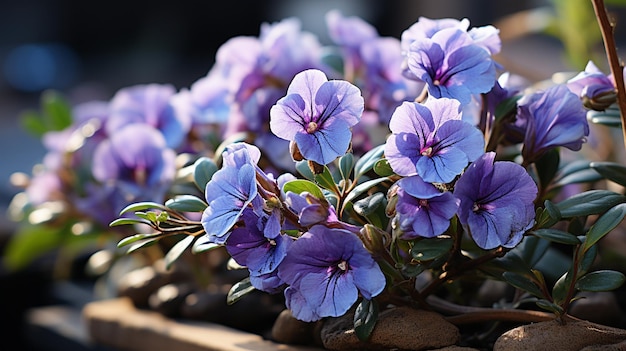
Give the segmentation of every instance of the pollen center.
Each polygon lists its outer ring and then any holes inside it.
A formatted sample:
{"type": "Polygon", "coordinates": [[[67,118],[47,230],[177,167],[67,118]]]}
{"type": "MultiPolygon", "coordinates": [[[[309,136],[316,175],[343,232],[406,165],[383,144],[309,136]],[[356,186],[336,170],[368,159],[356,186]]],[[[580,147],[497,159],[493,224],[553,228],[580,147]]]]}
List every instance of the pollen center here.
{"type": "Polygon", "coordinates": [[[343,271],[347,271],[348,267],[348,264],[345,260],[343,261],[338,264],[338,268],[343,271]]]}
{"type": "Polygon", "coordinates": [[[472,211],[475,212],[479,211],[481,208],[481,207],[478,203],[474,203],[472,207],[472,211]]]}
{"type": "Polygon", "coordinates": [[[429,156],[431,156],[433,152],[433,148],[432,147],[429,147],[422,149],[420,153],[423,156],[431,157],[429,156]]]}
{"type": "Polygon", "coordinates": [[[316,122],[312,121],[310,122],[309,122],[306,128],[306,132],[310,134],[316,132],[318,128],[318,124],[316,122]]]}
{"type": "Polygon", "coordinates": [[[428,207],[428,200],[424,199],[420,199],[419,202],[419,206],[422,207],[428,207]]]}

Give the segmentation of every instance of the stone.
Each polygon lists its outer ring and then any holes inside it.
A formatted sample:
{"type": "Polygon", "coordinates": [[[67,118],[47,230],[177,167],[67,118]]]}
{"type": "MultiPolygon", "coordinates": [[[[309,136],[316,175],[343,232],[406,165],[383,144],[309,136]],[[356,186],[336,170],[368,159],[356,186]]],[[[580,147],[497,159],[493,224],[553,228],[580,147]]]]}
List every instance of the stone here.
{"type": "Polygon", "coordinates": [[[195,285],[191,283],[170,283],[160,287],[154,293],[150,295],[148,303],[151,309],[170,317],[179,317],[181,314],[181,308],[187,296],[194,292],[196,289],[195,285]]]}
{"type": "Polygon", "coordinates": [[[274,323],[271,333],[271,336],[274,341],[287,344],[310,344],[314,342],[314,334],[316,326],[316,322],[306,322],[296,319],[288,309],[284,309],[279,315],[274,323]]]}
{"type": "Polygon", "coordinates": [[[329,350],[343,351],[350,350],[387,350],[391,349],[412,350],[430,350],[454,345],[458,342],[460,335],[458,328],[445,320],[443,316],[433,312],[415,309],[403,306],[389,309],[380,313],[378,321],[367,343],[361,342],[357,337],[353,328],[353,313],[348,313],[341,317],[328,319],[324,324],[321,331],[321,337],[324,347],[329,350]]]}
{"type": "Polygon", "coordinates": [[[498,351],[545,350],[558,351],[578,351],[586,347],[595,347],[588,350],[615,350],[609,347],[616,345],[623,344],[626,340],[626,330],[605,326],[587,321],[570,319],[564,326],[557,321],[550,321],[524,325],[510,330],[501,335],[496,341],[493,350],[498,351]]]}

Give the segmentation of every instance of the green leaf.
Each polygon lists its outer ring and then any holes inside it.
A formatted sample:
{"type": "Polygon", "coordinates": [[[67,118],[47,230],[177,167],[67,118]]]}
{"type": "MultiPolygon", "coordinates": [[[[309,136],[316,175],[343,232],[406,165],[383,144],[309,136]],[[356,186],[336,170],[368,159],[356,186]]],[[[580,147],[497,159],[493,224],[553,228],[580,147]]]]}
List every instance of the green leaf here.
{"type": "Polygon", "coordinates": [[[167,210],[167,207],[162,204],[157,203],[153,202],[137,202],[139,203],[134,203],[127,206],[125,208],[120,211],[120,215],[131,212],[142,211],[148,209],[154,209],[167,210]]]}
{"type": "Polygon", "coordinates": [[[119,248],[132,244],[141,240],[161,237],[164,234],[160,233],[151,233],[147,234],[137,234],[127,237],[124,238],[118,242],[117,247],[119,248]]]}
{"type": "Polygon", "coordinates": [[[283,186],[283,192],[286,193],[290,191],[297,194],[300,194],[304,192],[308,192],[315,197],[323,201],[325,198],[323,193],[319,186],[312,182],[304,179],[296,179],[286,182],[283,186]]]}
{"type": "Polygon", "coordinates": [[[553,184],[555,189],[563,186],[573,184],[587,183],[591,183],[604,179],[597,171],[590,169],[586,169],[569,175],[565,177],[560,179],[553,184]]]}
{"type": "Polygon", "coordinates": [[[180,195],[166,201],[165,206],[169,208],[177,211],[186,212],[203,212],[208,206],[205,201],[195,196],[191,195],[180,195]]]}
{"type": "Polygon", "coordinates": [[[555,229],[545,228],[547,229],[541,229],[535,230],[529,233],[543,239],[553,242],[565,244],[570,245],[576,245],[582,242],[574,235],[570,233],[563,231],[555,229]]]}
{"type": "Polygon", "coordinates": [[[58,227],[44,226],[23,226],[10,237],[2,256],[3,261],[7,268],[11,270],[17,270],[25,268],[37,258],[61,245],[64,237],[69,231],[65,234],[64,229],[58,227]]]}
{"type": "Polygon", "coordinates": [[[417,240],[411,250],[411,254],[413,258],[417,261],[428,261],[436,259],[445,255],[451,251],[453,244],[453,238],[426,238],[424,239],[417,240]]]}
{"type": "Polygon", "coordinates": [[[590,167],[596,171],[605,178],[625,187],[626,185],[626,167],[616,163],[610,162],[590,162],[590,167]]]}
{"type": "Polygon", "coordinates": [[[559,166],[560,158],[558,149],[552,149],[544,154],[540,159],[535,162],[536,167],[539,180],[540,183],[543,188],[547,188],[554,178],[558,170],[559,166]]]}
{"type": "Polygon", "coordinates": [[[626,202],[626,196],[607,190],[590,190],[585,192],[577,194],[557,204],[556,205],[561,214],[562,218],[568,218],[580,216],[585,216],[602,213],[615,206],[618,204],[626,202]]]}
{"type": "Polygon", "coordinates": [[[194,164],[194,171],[193,175],[194,179],[194,182],[199,189],[204,192],[207,184],[211,179],[214,173],[217,172],[218,168],[214,161],[206,157],[200,157],[194,164]]]}
{"type": "Polygon", "coordinates": [[[373,169],[376,174],[380,176],[387,177],[395,174],[395,173],[391,167],[387,159],[383,158],[375,162],[373,169]]]}
{"type": "Polygon", "coordinates": [[[23,128],[30,133],[35,136],[40,137],[44,134],[49,131],[48,127],[45,124],[41,115],[34,111],[25,111],[21,113],[19,118],[23,128]]]}
{"type": "Polygon", "coordinates": [[[346,153],[346,154],[340,157],[338,162],[339,164],[339,169],[342,179],[347,180],[349,179],[354,167],[354,157],[352,153],[346,153]]]}
{"type": "Polygon", "coordinates": [[[572,273],[571,268],[570,270],[561,275],[561,276],[555,283],[552,290],[552,297],[555,303],[560,305],[564,303],[570,286],[572,281],[572,273]]]}
{"type": "Polygon", "coordinates": [[[255,290],[255,288],[251,285],[250,278],[248,277],[233,285],[229,291],[227,295],[227,305],[231,305],[238,301],[247,294],[255,290]]]}
{"type": "Polygon", "coordinates": [[[594,245],[612,230],[620,224],[626,215],[626,204],[622,203],[610,209],[598,218],[596,222],[590,228],[586,235],[586,239],[584,243],[584,251],[588,250],[592,246],[594,245]]]}
{"type": "Polygon", "coordinates": [[[373,330],[376,324],[378,317],[379,310],[378,305],[375,300],[369,300],[364,298],[357,306],[355,311],[354,320],[353,319],[355,333],[358,339],[364,342],[368,341],[373,330]]]}
{"type": "Polygon", "coordinates": [[[306,179],[310,181],[315,181],[315,176],[311,170],[306,160],[302,160],[304,161],[297,161],[295,167],[299,174],[303,176],[306,179]]]}
{"type": "Polygon", "coordinates": [[[495,112],[495,116],[496,120],[498,120],[515,111],[517,107],[517,102],[523,95],[517,95],[504,100],[496,106],[495,112]]]}
{"type": "Polygon", "coordinates": [[[553,302],[550,301],[545,299],[540,299],[536,301],[536,305],[541,308],[556,314],[560,316],[564,313],[563,309],[558,305],[553,302]]]}
{"type": "Polygon", "coordinates": [[[366,153],[356,162],[355,169],[355,180],[359,178],[359,177],[373,169],[374,166],[377,161],[383,157],[385,144],[382,144],[372,149],[366,153]]]}
{"type": "Polygon", "coordinates": [[[192,253],[196,254],[206,252],[213,250],[217,248],[223,247],[223,245],[218,244],[208,241],[210,240],[208,236],[204,235],[204,236],[199,237],[194,243],[192,247],[192,253]]]}
{"type": "Polygon", "coordinates": [[[148,247],[153,245],[157,243],[161,236],[156,237],[144,239],[136,242],[130,245],[131,246],[127,249],[126,254],[130,254],[142,248],[148,247]]]}
{"type": "Polygon", "coordinates": [[[72,123],[71,106],[59,92],[51,90],[47,90],[42,95],[42,109],[47,119],[49,130],[59,131],[69,127],[72,123]]]}
{"type": "Polygon", "coordinates": [[[550,245],[550,242],[533,236],[527,236],[523,238],[525,239],[512,251],[519,253],[520,257],[527,263],[529,267],[534,267],[537,263],[543,256],[546,252],[550,245]]]}
{"type": "Polygon", "coordinates": [[[360,195],[367,191],[373,187],[385,181],[389,181],[390,179],[391,178],[384,177],[382,178],[378,178],[370,180],[360,184],[357,186],[349,193],[348,194],[345,199],[346,202],[350,202],[352,201],[360,195]]]}
{"type": "Polygon", "coordinates": [[[522,275],[512,272],[503,272],[503,278],[511,285],[517,288],[528,292],[535,296],[540,298],[544,297],[542,292],[538,286],[537,286],[533,280],[526,276],[522,275]]]}
{"type": "Polygon", "coordinates": [[[615,108],[609,108],[603,111],[598,111],[592,110],[587,112],[587,119],[592,123],[605,125],[611,127],[621,127],[621,119],[619,109],[615,108]]]}
{"type": "Polygon", "coordinates": [[[579,263],[578,274],[578,278],[586,273],[587,273],[595,261],[598,251],[598,245],[593,245],[588,249],[584,251],[584,247],[582,246],[579,247],[579,255],[582,255],[582,258],[579,263]]]}
{"type": "Polygon", "coordinates": [[[324,165],[323,170],[323,172],[314,176],[315,181],[322,187],[333,192],[334,193],[336,192],[337,186],[328,167],[324,165]]]}
{"type": "Polygon", "coordinates": [[[192,243],[194,239],[194,236],[188,235],[173,246],[164,257],[164,261],[166,265],[166,269],[169,269],[171,266],[183,253],[192,243]]]}
{"type": "Polygon", "coordinates": [[[576,289],[583,291],[593,291],[591,292],[609,291],[617,289],[623,284],[626,279],[623,273],[611,270],[601,270],[589,273],[581,277],[576,283],[576,289]]]}
{"type": "Polygon", "coordinates": [[[377,192],[360,200],[354,203],[353,207],[355,212],[360,215],[365,217],[375,212],[377,208],[381,206],[384,202],[385,198],[384,194],[380,192],[377,192]]]}
{"type": "Polygon", "coordinates": [[[111,227],[116,226],[127,225],[142,224],[146,224],[150,226],[151,222],[144,219],[128,218],[118,218],[110,223],[109,226],[111,227]]]}

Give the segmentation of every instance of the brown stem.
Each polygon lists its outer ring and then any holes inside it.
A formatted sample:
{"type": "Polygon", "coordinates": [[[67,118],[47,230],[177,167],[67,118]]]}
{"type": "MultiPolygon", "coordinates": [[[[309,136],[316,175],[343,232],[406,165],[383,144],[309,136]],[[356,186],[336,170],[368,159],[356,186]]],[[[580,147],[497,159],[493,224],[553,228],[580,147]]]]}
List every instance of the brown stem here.
{"type": "Polygon", "coordinates": [[[610,23],[604,3],[604,0],[592,0],[593,7],[599,24],[603,39],[606,53],[609,61],[611,72],[615,82],[617,93],[617,99],[620,111],[620,115],[622,124],[622,133],[625,147],[626,145],[626,92],[623,73],[624,66],[621,64],[618,56],[614,36],[614,26],[610,23]]]}
{"type": "Polygon", "coordinates": [[[448,321],[456,325],[478,323],[492,321],[508,321],[524,323],[531,323],[545,321],[555,320],[555,315],[551,313],[531,310],[505,309],[500,309],[481,307],[466,306],[458,305],[435,296],[428,296],[427,301],[434,311],[446,314],[453,314],[455,315],[445,317],[448,321]]]}

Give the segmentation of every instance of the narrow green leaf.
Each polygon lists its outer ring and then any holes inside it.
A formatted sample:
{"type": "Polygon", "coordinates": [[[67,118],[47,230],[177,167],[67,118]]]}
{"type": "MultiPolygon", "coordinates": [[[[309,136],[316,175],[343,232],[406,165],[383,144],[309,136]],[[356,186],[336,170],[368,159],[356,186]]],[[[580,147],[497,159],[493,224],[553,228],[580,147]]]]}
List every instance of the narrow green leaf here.
{"type": "Polygon", "coordinates": [[[607,190],[590,190],[585,192],[576,194],[571,197],[556,204],[563,218],[568,218],[580,216],[585,216],[602,213],[615,206],[618,204],[626,202],[626,196],[607,190]]]}
{"type": "Polygon", "coordinates": [[[379,310],[377,302],[374,300],[369,300],[364,298],[357,306],[355,311],[354,320],[353,319],[355,333],[358,339],[364,342],[368,341],[373,330],[377,322],[379,310]]]}
{"type": "Polygon", "coordinates": [[[587,233],[585,242],[584,243],[584,251],[585,251],[594,245],[612,230],[620,224],[626,215],[626,204],[622,203],[610,209],[598,218],[596,222],[592,226],[587,233]]]}
{"type": "Polygon", "coordinates": [[[386,177],[381,177],[383,178],[378,178],[366,181],[367,182],[362,183],[357,186],[346,196],[345,200],[346,202],[350,202],[357,198],[360,195],[367,191],[371,188],[385,181],[389,181],[390,179],[386,177]]]}
{"type": "Polygon", "coordinates": [[[611,270],[601,270],[589,273],[581,277],[576,283],[576,289],[583,291],[594,291],[592,292],[609,291],[614,290],[622,286],[626,279],[623,273],[611,270]]]}
{"type": "Polygon", "coordinates": [[[357,161],[355,165],[355,180],[364,174],[368,172],[373,168],[375,163],[383,156],[385,144],[382,144],[372,149],[366,153],[359,159],[357,161]]]}
{"type": "Polygon", "coordinates": [[[154,202],[137,202],[139,203],[134,203],[127,206],[125,208],[121,210],[119,215],[122,215],[126,213],[146,210],[147,209],[158,209],[165,210],[168,208],[162,204],[161,204],[154,202]]]}
{"type": "Polygon", "coordinates": [[[160,238],[160,236],[155,238],[150,238],[138,241],[130,245],[131,246],[127,249],[126,254],[130,254],[142,248],[148,247],[153,245],[157,243],[160,238]]]}
{"type": "MultiPolygon", "coordinates": [[[[583,245],[579,247],[579,254],[582,258],[579,263],[578,268],[578,277],[579,277],[587,273],[592,266],[595,261],[598,251],[598,245],[594,245],[585,250],[583,245]]],[[[583,237],[585,240],[587,239],[583,237]]]]}
{"type": "Polygon", "coordinates": [[[565,244],[570,245],[576,245],[582,242],[574,235],[570,233],[564,231],[548,228],[544,228],[546,229],[541,229],[535,230],[529,233],[543,239],[553,242],[565,244]]]}
{"type": "Polygon", "coordinates": [[[319,186],[312,182],[304,179],[296,179],[286,182],[283,186],[283,192],[286,193],[290,191],[297,194],[300,194],[304,192],[308,192],[315,197],[323,201],[325,198],[323,193],[319,186]]]}
{"type": "Polygon", "coordinates": [[[127,225],[142,224],[146,224],[148,225],[152,223],[148,221],[143,219],[129,218],[118,218],[110,223],[109,226],[111,227],[116,226],[127,225]]]}
{"type": "Polygon", "coordinates": [[[141,240],[152,238],[157,238],[163,235],[162,233],[150,233],[148,234],[137,234],[130,236],[124,238],[118,242],[117,247],[119,248],[132,244],[141,240]]]}
{"type": "Polygon", "coordinates": [[[233,285],[229,291],[227,295],[227,305],[231,305],[238,301],[247,294],[255,290],[255,288],[251,285],[250,278],[248,277],[233,285]]]}
{"type": "Polygon", "coordinates": [[[450,252],[452,248],[453,244],[452,238],[427,238],[423,239],[417,240],[411,250],[411,254],[414,259],[421,262],[433,260],[443,256],[450,252]]]}
{"type": "Polygon", "coordinates": [[[626,185],[626,167],[614,162],[590,162],[590,167],[596,171],[605,178],[625,187],[626,185]]]}
{"type": "Polygon", "coordinates": [[[169,269],[172,265],[183,253],[192,243],[194,239],[194,236],[189,235],[184,238],[175,244],[167,253],[164,258],[164,261],[166,265],[166,269],[169,269]]]}
{"type": "Polygon", "coordinates": [[[166,201],[165,206],[169,208],[177,211],[186,212],[203,212],[208,206],[206,202],[199,198],[195,196],[191,195],[180,195],[166,201]]]}
{"type": "Polygon", "coordinates": [[[214,173],[217,172],[218,168],[214,161],[206,157],[200,157],[194,164],[194,171],[193,175],[194,179],[194,182],[199,189],[204,192],[207,184],[211,179],[214,173]]]}
{"type": "Polygon", "coordinates": [[[196,254],[210,251],[220,247],[223,247],[223,245],[218,244],[210,242],[208,236],[204,235],[204,236],[199,237],[194,243],[192,247],[192,253],[196,254]]]}
{"type": "Polygon", "coordinates": [[[540,298],[544,297],[543,294],[539,288],[535,283],[530,277],[525,276],[512,272],[504,272],[502,276],[509,284],[517,288],[525,291],[530,293],[535,296],[540,298]]]}

